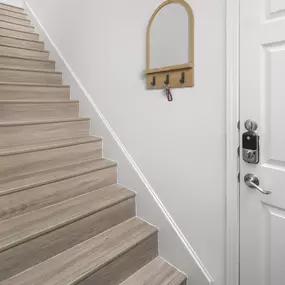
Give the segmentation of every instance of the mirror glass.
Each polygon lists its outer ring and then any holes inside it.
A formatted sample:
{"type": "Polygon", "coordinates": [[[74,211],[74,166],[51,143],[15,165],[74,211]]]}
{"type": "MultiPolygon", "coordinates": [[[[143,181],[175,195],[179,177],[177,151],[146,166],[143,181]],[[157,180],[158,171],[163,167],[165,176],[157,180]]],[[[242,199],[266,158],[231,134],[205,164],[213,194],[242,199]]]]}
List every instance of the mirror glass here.
{"type": "Polygon", "coordinates": [[[158,68],[189,63],[189,32],[189,17],[185,7],[178,3],[170,3],[162,8],[155,17],[150,28],[150,69],[158,68]]]}

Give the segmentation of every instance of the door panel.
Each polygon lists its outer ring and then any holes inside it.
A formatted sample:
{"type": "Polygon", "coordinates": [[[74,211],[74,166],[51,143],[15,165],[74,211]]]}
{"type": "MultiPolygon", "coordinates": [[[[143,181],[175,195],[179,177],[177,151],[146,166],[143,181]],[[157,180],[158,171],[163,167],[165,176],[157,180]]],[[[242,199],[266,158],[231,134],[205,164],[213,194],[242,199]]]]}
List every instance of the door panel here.
{"type": "Polygon", "coordinates": [[[269,10],[268,9],[269,15],[270,17],[271,15],[271,17],[277,14],[278,14],[282,13],[285,9],[284,1],[282,0],[266,0],[269,10]]]}
{"type": "MultiPolygon", "coordinates": [[[[260,161],[257,165],[244,162],[241,156],[240,166],[241,172],[240,197],[240,277],[241,285],[285,285],[285,144],[285,0],[241,0],[240,38],[241,42],[240,81],[240,117],[242,127],[247,119],[252,119],[259,124],[257,132],[260,136],[260,161]],[[272,195],[264,195],[249,187],[243,182],[243,178],[248,172],[258,176],[261,189],[272,191],[272,195]]],[[[247,130],[241,127],[241,135],[247,130]]]]}

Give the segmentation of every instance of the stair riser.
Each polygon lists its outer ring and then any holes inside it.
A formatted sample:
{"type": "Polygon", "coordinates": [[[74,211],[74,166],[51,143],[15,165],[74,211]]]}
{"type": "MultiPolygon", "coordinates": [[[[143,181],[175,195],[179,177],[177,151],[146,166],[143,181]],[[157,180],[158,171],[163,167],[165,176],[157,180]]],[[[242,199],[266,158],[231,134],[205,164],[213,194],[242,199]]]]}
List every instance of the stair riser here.
{"type": "Polygon", "coordinates": [[[1,13],[1,9],[0,11],[0,20],[5,21],[7,21],[15,24],[26,25],[31,25],[31,22],[28,20],[22,19],[16,18],[18,17],[13,17],[5,15],[1,13]]]}
{"type": "Polygon", "coordinates": [[[44,43],[39,41],[26,41],[21,39],[17,39],[3,36],[0,36],[0,44],[5,45],[9,45],[19,47],[28,48],[33,49],[44,50],[44,43]]]}
{"type": "Polygon", "coordinates": [[[26,83],[47,84],[55,84],[59,85],[62,84],[62,75],[59,73],[50,73],[36,72],[12,70],[0,69],[0,80],[3,82],[26,83]]]}
{"type": "Polygon", "coordinates": [[[68,87],[48,87],[26,86],[4,85],[0,85],[0,100],[56,100],[68,100],[70,97],[70,88],[68,87]]]}
{"type": "Polygon", "coordinates": [[[1,122],[10,122],[23,121],[38,120],[59,119],[76,118],[78,115],[79,104],[76,102],[72,102],[58,103],[54,102],[50,103],[46,102],[40,103],[19,103],[15,102],[7,103],[0,103],[0,114],[1,122]]]}
{"type": "Polygon", "coordinates": [[[3,4],[4,3],[0,3],[0,8],[3,9],[10,11],[12,11],[17,13],[21,13],[21,14],[25,13],[24,10],[25,9],[22,9],[19,7],[20,8],[12,6],[3,4]]]}
{"type": "Polygon", "coordinates": [[[1,28],[5,28],[12,29],[20,31],[32,33],[35,32],[35,28],[31,26],[25,26],[21,25],[8,22],[2,21],[0,19],[0,26],[1,28]]]}
{"type": "Polygon", "coordinates": [[[1,265],[0,270],[0,281],[8,278],[39,263],[84,241],[134,216],[135,214],[135,200],[133,198],[128,200],[94,214],[88,217],[66,226],[25,243],[0,253],[0,261],[1,265]]]}
{"type": "Polygon", "coordinates": [[[44,185],[11,194],[0,197],[0,221],[18,216],[41,208],[46,207],[83,194],[102,188],[109,186],[116,183],[116,166],[113,167],[96,171],[86,174],[44,185]]]}
{"type": "Polygon", "coordinates": [[[14,47],[4,46],[0,46],[0,54],[3,55],[9,56],[22,57],[47,60],[49,59],[49,54],[50,53],[41,51],[24,49],[14,47]]]}
{"type": "Polygon", "coordinates": [[[7,10],[7,6],[3,5],[0,2],[0,13],[4,15],[13,16],[18,18],[25,19],[27,18],[27,15],[18,13],[16,13],[20,10],[14,10],[14,11],[8,8],[7,10]]]}
{"type": "Polygon", "coordinates": [[[37,69],[51,71],[55,71],[55,62],[53,61],[48,61],[32,60],[17,58],[0,56],[0,68],[16,68],[23,69],[21,68],[33,69],[37,69]]]}
{"type": "Polygon", "coordinates": [[[6,126],[0,127],[0,147],[6,146],[19,145],[29,143],[45,142],[55,140],[67,139],[83,137],[89,135],[89,130],[90,120],[82,121],[64,122],[58,123],[36,124],[20,125],[10,126],[6,126]]]}
{"type": "Polygon", "coordinates": [[[12,30],[8,29],[0,28],[0,36],[8,36],[17,38],[25,40],[39,41],[39,35],[35,33],[28,33],[12,30]]]}
{"type": "Polygon", "coordinates": [[[76,284],[85,285],[104,284],[109,285],[118,285],[127,278],[143,267],[149,262],[158,256],[158,238],[156,234],[142,242],[138,245],[102,268],[89,277],[76,284]]]}
{"type": "Polygon", "coordinates": [[[82,144],[38,151],[5,156],[0,158],[0,163],[1,167],[0,172],[0,179],[2,179],[40,171],[71,164],[86,160],[94,159],[102,157],[102,143],[100,141],[96,142],[82,144]]]}

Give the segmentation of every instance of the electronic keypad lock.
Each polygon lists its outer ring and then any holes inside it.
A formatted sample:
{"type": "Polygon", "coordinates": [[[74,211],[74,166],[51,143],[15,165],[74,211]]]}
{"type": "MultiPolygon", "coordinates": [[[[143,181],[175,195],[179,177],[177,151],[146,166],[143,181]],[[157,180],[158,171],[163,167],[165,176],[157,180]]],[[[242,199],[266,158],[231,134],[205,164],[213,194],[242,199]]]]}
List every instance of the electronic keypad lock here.
{"type": "Polygon", "coordinates": [[[259,162],[259,135],[255,132],[257,128],[257,124],[253,121],[252,120],[248,120],[247,122],[246,120],[245,126],[248,131],[243,134],[242,139],[242,146],[243,152],[242,150],[243,160],[246,162],[252,164],[258,164],[259,162]]]}

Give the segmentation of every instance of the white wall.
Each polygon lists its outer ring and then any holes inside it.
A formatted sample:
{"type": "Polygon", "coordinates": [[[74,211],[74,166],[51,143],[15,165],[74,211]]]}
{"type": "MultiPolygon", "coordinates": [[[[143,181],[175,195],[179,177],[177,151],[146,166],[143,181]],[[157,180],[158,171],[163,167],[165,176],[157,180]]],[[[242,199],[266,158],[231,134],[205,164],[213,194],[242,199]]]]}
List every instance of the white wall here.
{"type": "MultiPolygon", "coordinates": [[[[30,6],[82,84],[81,89],[73,90],[73,97],[77,98],[82,89],[89,93],[148,181],[143,184],[127,162],[111,146],[111,137],[105,134],[105,153],[110,157],[120,161],[120,182],[138,192],[138,213],[148,220],[163,214],[152,207],[153,201],[145,196],[146,188],[154,190],[186,238],[218,285],[225,285],[225,95],[225,0],[193,0],[188,2],[194,10],[195,20],[195,87],[173,91],[174,101],[170,104],[160,91],[147,91],[142,73],[145,67],[145,36],[147,23],[153,11],[163,1],[159,0],[111,0],[107,1],[43,0],[27,0],[30,6]]],[[[171,240],[163,239],[167,234],[167,225],[160,224],[161,231],[162,254],[178,265],[184,253],[183,248],[174,248],[176,236],[171,240]]],[[[82,114],[86,115],[94,111],[89,103],[82,97],[82,114]]],[[[94,115],[92,132],[100,135],[101,121],[94,115]]],[[[193,269],[193,280],[200,280],[193,269]]],[[[67,75],[66,82],[70,84],[71,79],[67,75]]],[[[193,266],[189,263],[190,272],[193,266]]]]}

